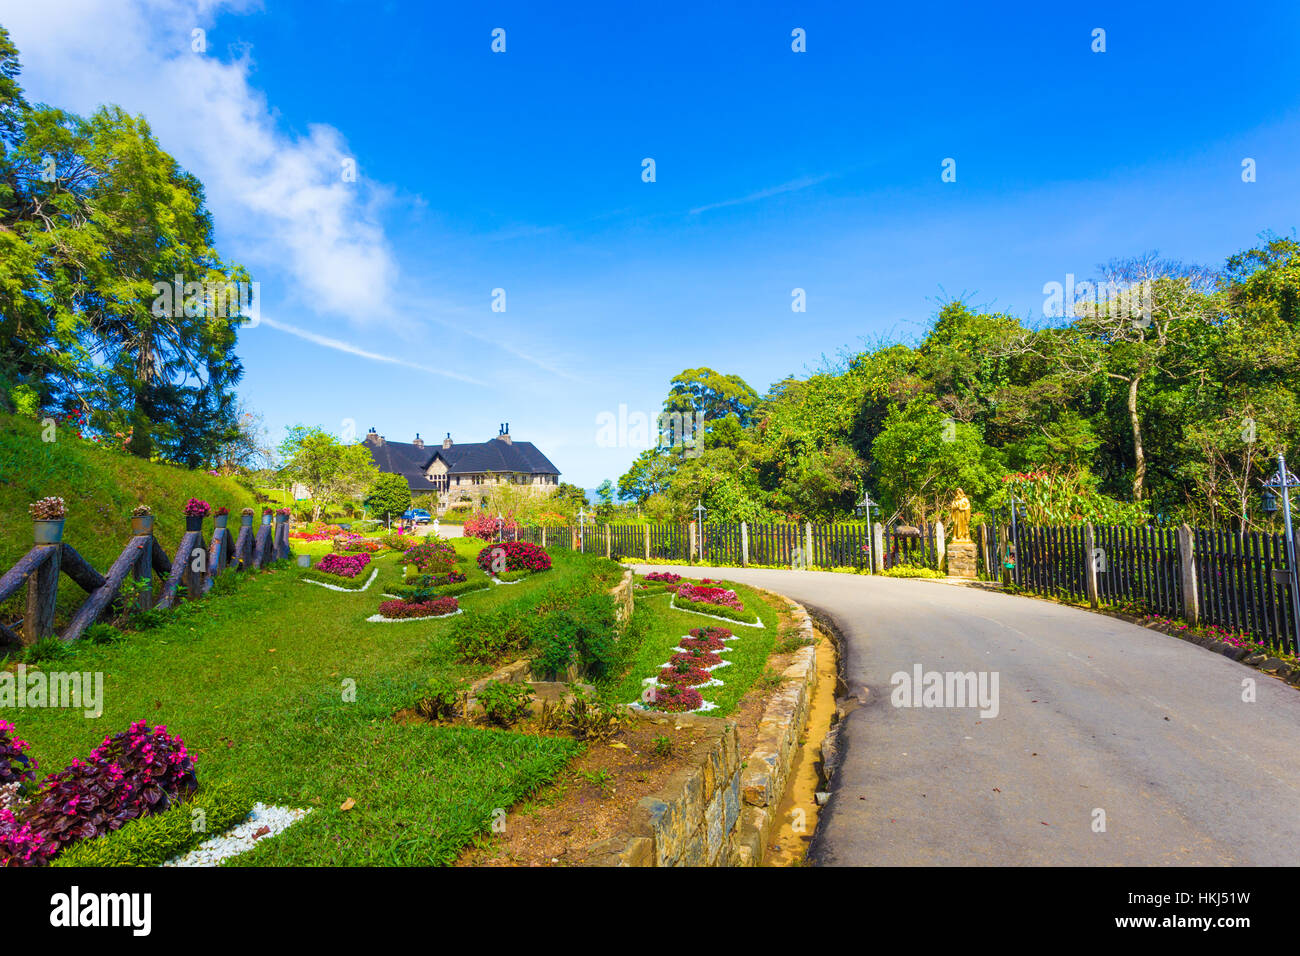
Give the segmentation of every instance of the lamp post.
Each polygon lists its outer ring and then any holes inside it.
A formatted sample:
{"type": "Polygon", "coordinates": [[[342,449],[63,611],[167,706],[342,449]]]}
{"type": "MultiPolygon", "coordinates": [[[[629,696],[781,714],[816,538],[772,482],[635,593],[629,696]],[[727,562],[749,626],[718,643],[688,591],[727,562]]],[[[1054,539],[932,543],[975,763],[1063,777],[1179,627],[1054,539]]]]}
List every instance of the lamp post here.
{"type": "MultiPolygon", "coordinates": [[[[1274,476],[1262,484],[1264,489],[1275,489],[1280,490],[1283,508],[1286,552],[1292,609],[1293,649],[1300,649],[1300,570],[1297,566],[1295,543],[1290,508],[1289,491],[1294,488],[1300,488],[1300,480],[1287,469],[1284,454],[1279,452],[1277,457],[1278,467],[1274,476]]],[[[1276,511],[1277,496],[1266,492],[1261,495],[1266,510],[1276,511]]]]}
{"type": "Polygon", "coordinates": [[[860,517],[865,516],[867,520],[868,563],[869,573],[874,573],[874,556],[870,551],[874,546],[874,537],[872,527],[872,518],[877,509],[878,503],[873,501],[864,488],[862,496],[855,506],[855,513],[860,517]]]}
{"type": "Polygon", "coordinates": [[[704,518],[707,510],[702,506],[702,500],[697,499],[697,505],[694,511],[697,517],[697,531],[699,543],[699,555],[702,560],[704,556],[704,518]]]}

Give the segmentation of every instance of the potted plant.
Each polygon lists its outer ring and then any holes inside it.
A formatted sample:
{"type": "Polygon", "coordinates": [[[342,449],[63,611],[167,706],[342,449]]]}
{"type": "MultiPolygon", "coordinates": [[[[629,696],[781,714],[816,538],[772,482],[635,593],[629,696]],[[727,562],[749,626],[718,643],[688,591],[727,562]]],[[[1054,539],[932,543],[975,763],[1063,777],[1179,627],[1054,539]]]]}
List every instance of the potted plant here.
{"type": "Polygon", "coordinates": [[[282,523],[287,522],[291,513],[290,509],[286,507],[282,507],[276,511],[275,516],[276,523],[282,523]]]}
{"type": "Polygon", "coordinates": [[[187,501],[184,510],[186,521],[186,532],[201,531],[204,518],[211,512],[208,502],[192,498],[187,501]]]}
{"type": "Polygon", "coordinates": [[[228,522],[229,510],[227,506],[221,506],[216,511],[214,517],[215,528],[220,529],[226,528],[228,522]]]}
{"type": "Polygon", "coordinates": [[[273,509],[269,507],[264,507],[262,511],[262,518],[261,522],[263,525],[267,525],[271,523],[274,515],[273,509]]]}
{"type": "Polygon", "coordinates": [[[34,521],[34,543],[39,544],[57,544],[61,542],[66,513],[66,509],[63,499],[58,497],[47,497],[30,504],[29,511],[34,521]]]}
{"type": "Polygon", "coordinates": [[[240,522],[242,527],[251,527],[255,513],[253,508],[247,507],[241,510],[240,522]]]}
{"type": "Polygon", "coordinates": [[[131,513],[131,526],[133,535],[147,535],[152,533],[155,518],[150,508],[142,504],[135,507],[131,513]]]}

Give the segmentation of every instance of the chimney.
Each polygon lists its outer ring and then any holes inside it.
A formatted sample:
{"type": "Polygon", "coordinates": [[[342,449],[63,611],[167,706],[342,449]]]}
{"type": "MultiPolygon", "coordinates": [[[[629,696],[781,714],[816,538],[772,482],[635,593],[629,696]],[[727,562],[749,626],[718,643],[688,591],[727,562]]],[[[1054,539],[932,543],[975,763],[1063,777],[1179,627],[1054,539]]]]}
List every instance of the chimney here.
{"type": "Polygon", "coordinates": [[[500,427],[500,432],[497,437],[508,445],[513,443],[509,431],[509,427],[508,423],[503,423],[500,427]]]}
{"type": "Polygon", "coordinates": [[[377,446],[382,445],[383,441],[382,437],[378,435],[375,429],[371,426],[366,436],[366,443],[377,446]]]}
{"type": "Polygon", "coordinates": [[[453,444],[452,439],[448,431],[445,438],[442,443],[442,447],[445,449],[451,448],[453,444]]]}
{"type": "Polygon", "coordinates": [[[417,431],[413,444],[416,448],[424,448],[424,443],[417,431]]]}

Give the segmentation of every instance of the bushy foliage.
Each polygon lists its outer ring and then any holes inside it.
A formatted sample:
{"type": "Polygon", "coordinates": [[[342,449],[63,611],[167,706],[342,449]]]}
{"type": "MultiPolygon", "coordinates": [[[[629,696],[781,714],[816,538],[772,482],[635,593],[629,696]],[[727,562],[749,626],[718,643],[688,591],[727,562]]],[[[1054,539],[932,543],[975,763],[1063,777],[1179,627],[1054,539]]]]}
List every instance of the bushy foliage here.
{"type": "Polygon", "coordinates": [[[503,571],[509,572],[526,571],[531,572],[549,570],[553,564],[550,555],[540,546],[528,542],[514,541],[506,541],[483,548],[477,555],[477,565],[487,573],[503,571]]]}
{"type": "Polygon", "coordinates": [[[0,786],[25,783],[33,780],[38,766],[37,762],[26,754],[31,744],[17,736],[15,725],[0,718],[0,786]]]}
{"type": "Polygon", "coordinates": [[[322,557],[315,568],[324,573],[331,574],[351,579],[355,577],[363,571],[370,562],[370,555],[366,553],[356,554],[343,554],[331,553],[322,557]]]}
{"type": "Polygon", "coordinates": [[[477,699],[489,721],[504,727],[510,727],[527,715],[533,694],[527,685],[509,683],[498,681],[489,681],[477,694],[477,699]]]}
{"type": "Polygon", "coordinates": [[[457,598],[449,596],[442,596],[423,601],[411,601],[399,599],[382,602],[379,607],[379,613],[387,618],[396,619],[436,617],[454,614],[459,608],[457,598]]]}
{"type": "Polygon", "coordinates": [[[403,553],[403,560],[425,574],[446,575],[454,569],[458,559],[455,549],[451,544],[443,541],[433,541],[417,544],[406,549],[403,553]]]}
{"type": "Polygon", "coordinates": [[[165,726],[148,727],[142,719],[116,735],[108,737],[84,761],[74,760],[70,766],[47,777],[32,798],[16,812],[0,811],[0,865],[44,865],[76,841],[95,838],[139,817],[161,812],[193,792],[197,785],[194,761],[178,736],[168,735],[165,726]]]}

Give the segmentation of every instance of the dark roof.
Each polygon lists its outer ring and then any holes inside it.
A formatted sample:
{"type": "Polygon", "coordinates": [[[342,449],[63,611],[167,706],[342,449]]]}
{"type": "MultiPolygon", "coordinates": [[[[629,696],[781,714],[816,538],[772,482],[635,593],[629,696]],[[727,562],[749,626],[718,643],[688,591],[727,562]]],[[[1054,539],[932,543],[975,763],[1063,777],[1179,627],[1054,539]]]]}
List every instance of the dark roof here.
{"type": "Polygon", "coordinates": [[[402,474],[412,491],[431,491],[434,484],[423,474],[436,457],[441,457],[447,465],[450,476],[502,472],[550,475],[559,475],[558,469],[530,442],[493,440],[480,443],[454,444],[445,450],[440,443],[422,447],[409,443],[386,441],[380,445],[363,442],[370,450],[373,459],[382,472],[402,474]]]}

